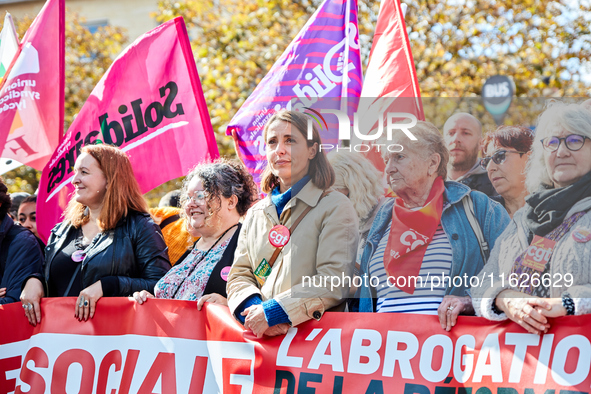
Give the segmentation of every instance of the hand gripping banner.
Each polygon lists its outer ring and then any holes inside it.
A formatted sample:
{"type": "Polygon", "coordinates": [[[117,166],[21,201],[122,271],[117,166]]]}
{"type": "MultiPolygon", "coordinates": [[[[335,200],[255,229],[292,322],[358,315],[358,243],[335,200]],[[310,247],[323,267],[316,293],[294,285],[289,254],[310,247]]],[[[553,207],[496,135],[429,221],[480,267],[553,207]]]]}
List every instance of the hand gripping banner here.
{"type": "Polygon", "coordinates": [[[38,230],[42,237],[47,238],[53,226],[58,223],[72,191],[73,167],[82,147],[89,144],[102,143],[116,145],[128,154],[143,194],[166,181],[185,175],[191,167],[200,162],[217,158],[219,154],[183,19],[178,17],[161,25],[137,39],[114,62],[94,89],[69,129],[66,137],[55,152],[43,172],[40,184],[37,209],[38,215],[38,230]]]}
{"type": "Polygon", "coordinates": [[[42,322],[34,328],[30,326],[19,303],[0,306],[0,393],[139,393],[243,393],[294,393],[492,394],[569,394],[590,392],[591,343],[588,327],[591,322],[591,315],[553,319],[550,331],[541,337],[527,332],[512,322],[492,323],[481,318],[460,316],[458,323],[451,332],[442,331],[437,316],[406,314],[326,313],[320,321],[313,320],[291,329],[283,336],[259,339],[247,332],[229,314],[227,307],[211,304],[198,311],[196,302],[150,299],[142,306],[127,298],[102,298],[98,303],[95,317],[84,323],[73,318],[76,298],[46,298],[41,301],[42,322]]]}

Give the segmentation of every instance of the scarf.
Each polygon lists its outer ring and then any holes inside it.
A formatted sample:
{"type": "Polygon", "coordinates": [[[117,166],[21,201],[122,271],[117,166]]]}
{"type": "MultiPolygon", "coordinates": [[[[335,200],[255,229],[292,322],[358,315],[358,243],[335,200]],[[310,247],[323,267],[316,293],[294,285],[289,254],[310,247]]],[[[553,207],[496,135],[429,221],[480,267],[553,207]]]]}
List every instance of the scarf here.
{"type": "Polygon", "coordinates": [[[388,242],[384,254],[384,265],[388,276],[399,277],[406,277],[405,286],[402,286],[399,280],[396,281],[397,287],[408,294],[413,294],[415,289],[416,281],[412,282],[410,277],[419,275],[425,252],[434,235],[441,220],[443,205],[444,182],[441,177],[437,177],[432,187],[424,207],[414,211],[404,207],[401,199],[397,198],[393,206],[392,221],[388,242]]]}
{"type": "Polygon", "coordinates": [[[591,197],[591,172],[589,172],[578,181],[566,187],[549,189],[547,186],[541,186],[540,189],[526,198],[526,224],[531,233],[543,237],[563,222],[571,208],[579,201],[587,197],[591,197]]]}
{"type": "Polygon", "coordinates": [[[273,203],[276,207],[278,217],[280,217],[283,211],[285,206],[293,196],[297,195],[301,190],[311,179],[309,175],[305,175],[304,177],[297,182],[289,189],[285,193],[280,193],[279,186],[272,190],[271,195],[271,199],[273,203]]]}

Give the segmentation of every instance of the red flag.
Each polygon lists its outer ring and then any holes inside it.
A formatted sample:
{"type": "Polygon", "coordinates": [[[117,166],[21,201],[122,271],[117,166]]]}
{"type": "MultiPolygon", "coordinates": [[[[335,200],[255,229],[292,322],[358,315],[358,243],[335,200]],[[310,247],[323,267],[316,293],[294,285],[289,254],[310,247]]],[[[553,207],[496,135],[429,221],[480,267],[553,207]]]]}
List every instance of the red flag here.
{"type": "MultiPolygon", "coordinates": [[[[382,0],[370,55],[370,59],[365,77],[361,99],[358,110],[360,120],[359,125],[374,126],[365,130],[366,134],[377,127],[376,115],[383,112],[403,112],[415,115],[418,120],[425,120],[417,77],[404,18],[404,13],[398,0],[382,0]]],[[[375,150],[371,150],[367,156],[379,170],[383,171],[384,167],[383,161],[380,156],[375,150]]]]}
{"type": "Polygon", "coordinates": [[[191,167],[200,162],[217,158],[219,154],[183,18],[178,17],[161,25],[137,39],[116,59],[94,89],[43,172],[39,188],[37,216],[39,233],[46,239],[54,225],[58,223],[72,191],[73,166],[82,146],[98,142],[118,146],[129,155],[134,172],[143,193],[165,182],[186,174],[191,167]]]}
{"type": "Polygon", "coordinates": [[[65,0],[48,0],[26,33],[20,45],[19,51],[0,90],[0,145],[2,152],[1,157],[13,159],[37,169],[42,170],[63,137],[64,105],[65,22],[65,0]]]}

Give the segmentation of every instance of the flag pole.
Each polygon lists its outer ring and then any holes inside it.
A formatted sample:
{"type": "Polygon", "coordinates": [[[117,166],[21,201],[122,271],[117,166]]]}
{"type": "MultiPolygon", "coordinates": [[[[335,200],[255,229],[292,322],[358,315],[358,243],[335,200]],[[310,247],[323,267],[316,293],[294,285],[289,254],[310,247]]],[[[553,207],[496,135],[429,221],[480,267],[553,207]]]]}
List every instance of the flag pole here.
{"type": "Polygon", "coordinates": [[[343,72],[342,76],[341,97],[341,110],[348,114],[348,72],[349,55],[350,45],[350,34],[349,30],[350,14],[350,8],[351,0],[346,0],[346,4],[345,8],[346,17],[344,18],[345,28],[345,45],[343,55],[343,72]]]}

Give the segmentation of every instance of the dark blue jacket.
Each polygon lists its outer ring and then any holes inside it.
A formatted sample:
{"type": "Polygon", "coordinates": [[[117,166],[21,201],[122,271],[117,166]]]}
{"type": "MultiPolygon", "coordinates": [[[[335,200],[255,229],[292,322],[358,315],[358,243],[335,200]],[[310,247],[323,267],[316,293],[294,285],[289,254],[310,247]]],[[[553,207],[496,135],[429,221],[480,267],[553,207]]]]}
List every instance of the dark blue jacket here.
{"type": "Polygon", "coordinates": [[[0,225],[0,288],[6,288],[7,290],[5,297],[0,298],[0,304],[5,304],[19,301],[21,292],[21,287],[25,279],[33,275],[42,273],[43,261],[44,261],[42,251],[34,234],[26,228],[15,225],[12,219],[6,214],[0,225]],[[8,245],[4,240],[12,238],[12,241],[8,245]]]}

